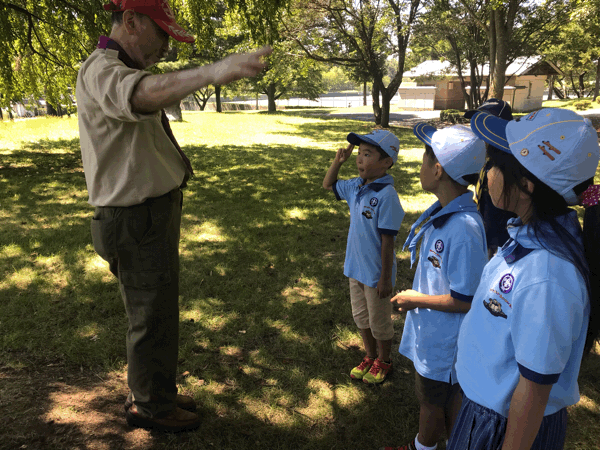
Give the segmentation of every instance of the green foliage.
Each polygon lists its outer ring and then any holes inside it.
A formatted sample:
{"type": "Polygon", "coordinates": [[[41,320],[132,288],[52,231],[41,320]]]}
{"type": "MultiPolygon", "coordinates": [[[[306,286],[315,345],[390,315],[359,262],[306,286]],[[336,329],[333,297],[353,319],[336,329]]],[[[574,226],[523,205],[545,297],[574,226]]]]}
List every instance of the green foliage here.
{"type": "Polygon", "coordinates": [[[591,101],[587,100],[581,100],[583,101],[578,101],[573,103],[573,106],[578,110],[585,110],[591,108],[591,101]]]}
{"type": "Polygon", "coordinates": [[[356,90],[358,87],[356,83],[350,79],[345,71],[341,67],[337,66],[332,66],[330,69],[322,73],[324,91],[329,92],[337,92],[349,90],[356,90]]]}
{"type": "Polygon", "coordinates": [[[463,114],[461,111],[454,109],[450,109],[446,110],[442,110],[440,113],[440,120],[442,121],[449,122],[455,124],[461,123],[465,123],[465,119],[463,118],[463,114]]]}

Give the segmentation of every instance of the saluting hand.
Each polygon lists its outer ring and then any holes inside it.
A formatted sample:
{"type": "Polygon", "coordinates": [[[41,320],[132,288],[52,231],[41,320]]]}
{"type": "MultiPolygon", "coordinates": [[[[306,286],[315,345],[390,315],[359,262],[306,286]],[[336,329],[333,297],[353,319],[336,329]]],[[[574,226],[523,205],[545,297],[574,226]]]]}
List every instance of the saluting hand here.
{"type": "Polygon", "coordinates": [[[349,144],[345,149],[341,148],[337,151],[336,155],[335,160],[341,164],[342,164],[347,161],[352,153],[355,146],[353,144],[349,144]]]}

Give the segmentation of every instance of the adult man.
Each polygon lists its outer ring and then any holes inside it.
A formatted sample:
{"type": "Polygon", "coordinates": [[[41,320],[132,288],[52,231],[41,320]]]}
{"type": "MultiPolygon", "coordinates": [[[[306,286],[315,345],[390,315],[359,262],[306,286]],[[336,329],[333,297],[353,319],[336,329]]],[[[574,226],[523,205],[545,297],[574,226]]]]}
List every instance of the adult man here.
{"type": "Polygon", "coordinates": [[[143,70],[159,61],[168,49],[169,36],[179,41],[191,43],[195,39],[175,22],[173,13],[165,0],[113,0],[103,7],[114,15],[110,37],[101,37],[97,48],[82,65],[79,72],[76,92],[83,163],[89,195],[89,203],[96,207],[91,227],[94,246],[99,255],[109,262],[110,269],[118,278],[129,321],[127,338],[128,378],[130,394],[125,405],[127,422],[131,425],[167,431],[178,431],[196,428],[200,422],[193,399],[177,394],[176,375],[178,352],[179,241],[182,200],[181,189],[193,173],[191,165],[174,138],[163,108],[176,103],[191,93],[207,85],[223,85],[241,78],[258,74],[265,66],[259,59],[272,51],[267,47],[253,53],[233,55],[212,65],[161,75],[153,75],[143,70]]]}

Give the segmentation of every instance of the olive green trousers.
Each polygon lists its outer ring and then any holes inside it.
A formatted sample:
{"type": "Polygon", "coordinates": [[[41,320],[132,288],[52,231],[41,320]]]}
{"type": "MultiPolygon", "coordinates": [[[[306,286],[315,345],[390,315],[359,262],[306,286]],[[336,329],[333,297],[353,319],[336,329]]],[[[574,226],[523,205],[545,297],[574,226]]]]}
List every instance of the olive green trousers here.
{"type": "Polygon", "coordinates": [[[129,322],[126,340],[128,369],[127,377],[132,399],[141,415],[157,418],[174,410],[177,391],[176,376],[178,353],[179,309],[179,247],[182,201],[181,189],[176,189],[160,197],[149,199],[142,204],[128,207],[96,207],[91,225],[92,240],[97,253],[108,262],[111,272],[118,278],[121,292],[129,322]]]}

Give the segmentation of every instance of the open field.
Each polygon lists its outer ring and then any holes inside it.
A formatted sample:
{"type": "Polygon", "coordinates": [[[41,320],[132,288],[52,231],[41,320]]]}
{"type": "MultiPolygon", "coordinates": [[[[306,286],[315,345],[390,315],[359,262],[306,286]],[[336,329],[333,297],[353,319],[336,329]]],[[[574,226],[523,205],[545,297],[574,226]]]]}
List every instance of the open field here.
{"type": "MultiPolygon", "coordinates": [[[[126,395],[124,338],[128,324],[116,282],[92,247],[89,226],[93,209],[89,204],[81,162],[76,119],[40,119],[0,123],[0,418],[0,449],[337,449],[370,449],[406,443],[415,436],[419,422],[411,364],[394,352],[395,375],[380,388],[351,382],[348,372],[362,358],[361,341],[351,316],[347,281],[342,272],[349,217],[347,206],[321,187],[322,178],[349,131],[366,133],[373,127],[369,123],[289,111],[285,113],[184,113],[184,123],[173,123],[173,131],[194,165],[196,175],[184,193],[181,251],[180,345],[178,382],[181,390],[197,399],[204,422],[196,433],[160,434],[125,426],[122,405],[126,395]]],[[[435,197],[420,190],[419,175],[422,147],[409,128],[392,128],[401,141],[401,156],[391,171],[406,215],[397,241],[398,271],[396,289],[410,288],[414,271],[401,247],[413,222],[435,197]]],[[[580,381],[582,400],[571,408],[567,450],[599,449],[600,430],[600,348],[583,365],[580,381]]],[[[353,158],[341,169],[340,178],[356,176],[353,158]]],[[[394,347],[399,343],[404,318],[396,317],[394,347]]]]}

